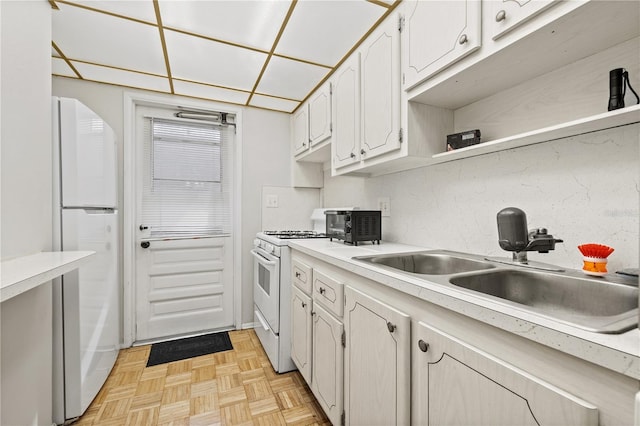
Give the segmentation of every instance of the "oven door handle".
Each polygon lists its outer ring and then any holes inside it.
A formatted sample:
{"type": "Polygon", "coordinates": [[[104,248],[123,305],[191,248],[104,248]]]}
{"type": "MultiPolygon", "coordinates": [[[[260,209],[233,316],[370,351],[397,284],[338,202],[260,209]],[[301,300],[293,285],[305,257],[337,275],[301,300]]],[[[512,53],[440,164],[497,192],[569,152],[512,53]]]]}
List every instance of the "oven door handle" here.
{"type": "Polygon", "coordinates": [[[270,327],[267,322],[259,311],[255,310],[254,313],[264,330],[266,331],[270,330],[270,327]]]}
{"type": "Polygon", "coordinates": [[[278,262],[274,261],[271,261],[267,259],[263,256],[259,254],[256,250],[251,250],[250,253],[261,263],[270,266],[276,266],[278,262]]]}

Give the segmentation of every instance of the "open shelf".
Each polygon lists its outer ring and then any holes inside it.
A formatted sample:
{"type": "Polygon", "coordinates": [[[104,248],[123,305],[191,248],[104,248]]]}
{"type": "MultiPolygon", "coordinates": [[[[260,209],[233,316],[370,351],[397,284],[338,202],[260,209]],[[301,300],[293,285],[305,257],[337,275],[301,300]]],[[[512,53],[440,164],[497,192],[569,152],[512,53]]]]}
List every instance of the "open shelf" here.
{"type": "Polygon", "coordinates": [[[432,156],[431,164],[437,164],[499,151],[524,146],[560,139],[640,122],[640,104],[621,109],[595,115],[543,128],[510,136],[447,152],[439,153],[432,156]]]}
{"type": "Polygon", "coordinates": [[[9,260],[2,261],[0,268],[0,303],[10,299],[77,268],[87,261],[96,252],[90,251],[67,251],[63,252],[42,252],[9,260]]]}

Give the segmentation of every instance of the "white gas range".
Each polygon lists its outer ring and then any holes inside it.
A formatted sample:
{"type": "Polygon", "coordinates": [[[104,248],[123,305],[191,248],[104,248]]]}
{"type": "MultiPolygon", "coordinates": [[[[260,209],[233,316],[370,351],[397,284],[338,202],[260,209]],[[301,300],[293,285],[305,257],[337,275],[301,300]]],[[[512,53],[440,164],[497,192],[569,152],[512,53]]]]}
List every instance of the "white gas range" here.
{"type": "Polygon", "coordinates": [[[325,234],[312,231],[265,231],[257,234],[251,254],[254,258],[254,321],[256,325],[255,330],[275,370],[280,373],[291,371],[297,369],[290,358],[291,330],[290,318],[291,282],[290,272],[291,268],[291,253],[287,242],[293,239],[312,238],[325,238],[325,234]]]}

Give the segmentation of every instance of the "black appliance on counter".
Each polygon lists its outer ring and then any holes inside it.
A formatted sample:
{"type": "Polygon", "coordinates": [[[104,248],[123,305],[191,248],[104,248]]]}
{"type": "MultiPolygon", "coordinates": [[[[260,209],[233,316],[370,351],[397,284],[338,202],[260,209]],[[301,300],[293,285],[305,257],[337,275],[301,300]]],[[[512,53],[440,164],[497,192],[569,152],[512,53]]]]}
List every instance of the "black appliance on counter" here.
{"type": "Polygon", "coordinates": [[[358,242],[369,241],[380,244],[381,236],[381,210],[325,210],[326,220],[326,235],[331,241],[335,238],[351,244],[358,245],[358,242]]]}

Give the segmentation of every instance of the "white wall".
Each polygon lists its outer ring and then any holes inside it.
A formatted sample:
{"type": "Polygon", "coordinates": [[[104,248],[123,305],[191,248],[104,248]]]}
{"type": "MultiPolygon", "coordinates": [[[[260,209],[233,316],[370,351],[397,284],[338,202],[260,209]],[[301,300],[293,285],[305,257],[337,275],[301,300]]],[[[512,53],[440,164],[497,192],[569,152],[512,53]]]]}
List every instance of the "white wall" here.
{"type": "Polygon", "coordinates": [[[606,244],[616,249],[610,257],[608,270],[613,271],[625,267],[638,267],[639,215],[640,180],[638,176],[640,124],[628,126],[428,167],[369,179],[354,177],[331,177],[325,171],[324,206],[354,204],[364,208],[377,208],[377,197],[390,197],[391,217],[383,219],[383,240],[488,255],[511,256],[497,245],[496,212],[507,206],[519,207],[527,213],[529,227],[547,227],[550,233],[565,241],[548,254],[530,253],[529,259],[580,269],[582,265],[582,257],[576,246],[592,242],[606,244]]]}
{"type": "MultiPolygon", "coordinates": [[[[1,105],[0,109],[1,171],[1,241],[0,256],[3,260],[52,249],[52,218],[51,94],[51,6],[46,2],[1,1],[0,6],[0,48],[1,62],[0,79],[1,105]]],[[[52,424],[52,370],[51,285],[48,283],[1,304],[1,410],[0,424],[9,425],[52,424]]]]}
{"type": "MultiPolygon", "coordinates": [[[[261,230],[260,218],[261,210],[261,189],[263,185],[289,186],[291,178],[290,163],[289,114],[244,107],[242,115],[242,200],[242,242],[241,246],[242,260],[242,324],[253,323],[253,292],[251,281],[253,274],[252,262],[249,254],[255,234],[261,230]]],[[[60,77],[54,77],[53,82],[53,95],[58,96],[69,97],[78,99],[104,118],[113,128],[118,137],[119,179],[118,189],[119,195],[118,205],[121,210],[126,209],[123,200],[123,117],[123,96],[124,92],[152,94],[148,92],[60,77]]],[[[184,98],[166,95],[165,98],[173,101],[184,98]]],[[[163,95],[151,94],[157,97],[163,95]]]]}

